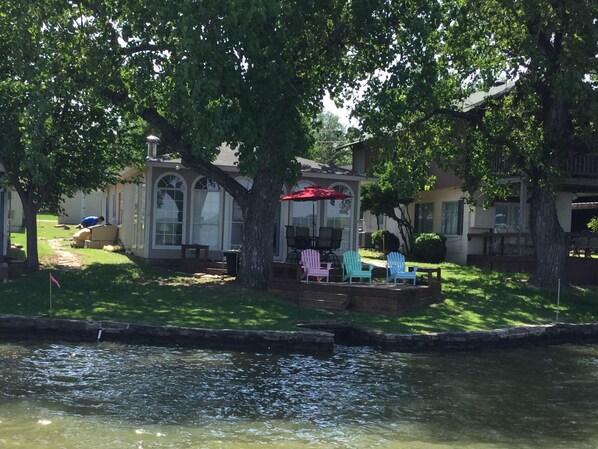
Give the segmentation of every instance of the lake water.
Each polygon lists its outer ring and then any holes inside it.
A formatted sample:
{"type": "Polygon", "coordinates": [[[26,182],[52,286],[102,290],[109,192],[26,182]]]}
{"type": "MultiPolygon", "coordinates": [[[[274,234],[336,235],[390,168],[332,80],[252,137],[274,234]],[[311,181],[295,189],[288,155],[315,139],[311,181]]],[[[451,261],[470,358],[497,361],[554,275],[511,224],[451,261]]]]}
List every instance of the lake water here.
{"type": "Polygon", "coordinates": [[[489,351],[414,354],[380,352],[367,348],[338,347],[333,355],[268,354],[135,346],[101,343],[97,345],[12,343],[0,345],[0,448],[314,448],[591,448],[598,447],[598,346],[562,346],[489,351]]]}

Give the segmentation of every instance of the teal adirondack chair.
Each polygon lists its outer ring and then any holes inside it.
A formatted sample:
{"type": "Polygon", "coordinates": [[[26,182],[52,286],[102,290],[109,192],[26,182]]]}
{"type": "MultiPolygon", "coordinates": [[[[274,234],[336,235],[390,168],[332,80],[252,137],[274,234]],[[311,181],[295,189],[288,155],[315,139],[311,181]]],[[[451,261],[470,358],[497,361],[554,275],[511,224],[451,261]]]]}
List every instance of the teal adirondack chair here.
{"type": "Polygon", "coordinates": [[[343,272],[343,281],[348,279],[351,285],[353,278],[362,279],[368,279],[368,282],[371,284],[373,265],[371,264],[365,264],[361,262],[360,255],[354,251],[348,251],[343,254],[342,270],[343,272]]]}
{"type": "Polygon", "coordinates": [[[417,266],[413,266],[413,271],[409,271],[405,263],[405,258],[401,253],[395,252],[391,252],[387,255],[386,270],[386,281],[394,280],[394,284],[397,285],[397,279],[403,279],[403,284],[407,283],[408,280],[413,280],[413,285],[416,285],[417,266]]]}

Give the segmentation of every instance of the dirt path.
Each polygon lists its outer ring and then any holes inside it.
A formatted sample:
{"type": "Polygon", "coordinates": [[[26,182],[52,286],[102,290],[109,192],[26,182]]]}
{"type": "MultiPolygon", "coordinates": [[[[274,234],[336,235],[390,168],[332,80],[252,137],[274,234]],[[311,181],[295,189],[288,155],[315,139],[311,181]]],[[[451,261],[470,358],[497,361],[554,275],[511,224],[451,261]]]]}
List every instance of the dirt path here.
{"type": "Polygon", "coordinates": [[[58,269],[66,271],[69,270],[75,270],[81,268],[81,262],[79,257],[71,252],[63,248],[63,240],[53,239],[48,241],[50,247],[54,250],[56,254],[52,258],[52,262],[58,269]]]}

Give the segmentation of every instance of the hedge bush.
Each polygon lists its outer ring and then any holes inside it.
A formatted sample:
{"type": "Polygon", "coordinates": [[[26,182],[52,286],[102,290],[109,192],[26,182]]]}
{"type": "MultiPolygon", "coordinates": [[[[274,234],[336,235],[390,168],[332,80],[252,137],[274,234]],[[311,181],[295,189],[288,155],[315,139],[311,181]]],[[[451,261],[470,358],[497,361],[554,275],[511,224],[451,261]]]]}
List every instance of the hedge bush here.
{"type": "Polygon", "coordinates": [[[427,233],[423,234],[419,234],[415,236],[412,246],[412,255],[415,260],[422,262],[435,263],[439,263],[444,261],[446,256],[446,237],[442,235],[433,233],[427,233]]]}
{"type": "Polygon", "coordinates": [[[400,241],[398,237],[394,234],[387,230],[378,230],[373,232],[371,236],[372,244],[375,249],[379,251],[386,251],[387,253],[393,251],[399,251],[400,247],[400,241]]]}

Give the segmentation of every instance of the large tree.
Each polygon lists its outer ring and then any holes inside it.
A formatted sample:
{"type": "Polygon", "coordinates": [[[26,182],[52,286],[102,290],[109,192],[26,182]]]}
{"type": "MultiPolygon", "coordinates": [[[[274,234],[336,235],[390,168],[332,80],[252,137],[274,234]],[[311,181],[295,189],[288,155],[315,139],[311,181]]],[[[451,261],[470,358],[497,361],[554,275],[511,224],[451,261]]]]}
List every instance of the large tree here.
{"type": "Polygon", "coordinates": [[[397,142],[390,150],[414,158],[433,156],[436,160],[453,169],[463,178],[466,189],[472,193],[478,188],[489,201],[507,195],[510,186],[502,181],[510,176],[528,184],[530,207],[530,229],[536,252],[536,270],[529,282],[536,286],[554,288],[559,279],[565,280],[566,236],[557,218],[555,195],[566,176],[566,159],[578,153],[595,150],[598,106],[598,86],[595,79],[598,69],[598,3],[590,0],[482,0],[474,2],[444,1],[432,2],[388,2],[373,15],[374,36],[360,47],[358,68],[369,75],[357,112],[367,130],[374,134],[394,135],[397,142]],[[509,83],[499,96],[487,98],[484,104],[469,108],[463,102],[473,91],[488,91],[493,85],[509,83]]]}
{"type": "Polygon", "coordinates": [[[139,115],[158,130],[164,144],[172,151],[180,154],[184,165],[215,180],[237,201],[244,215],[243,260],[238,280],[243,286],[262,289],[267,285],[268,265],[272,258],[272,233],[283,183],[294,183],[300,171],[295,157],[306,153],[310,143],[310,122],[317,114],[326,88],[339,80],[337,75],[347,48],[349,26],[352,19],[348,3],[341,0],[324,0],[315,2],[267,0],[181,0],[176,2],[117,0],[103,2],[81,1],[81,13],[88,28],[86,32],[95,71],[90,77],[104,85],[106,96],[116,104],[139,115]],[[252,178],[252,187],[248,190],[227,173],[212,164],[220,146],[224,141],[237,151],[240,172],[252,178]]]}
{"type": "Polygon", "coordinates": [[[82,58],[80,37],[77,33],[78,25],[64,2],[45,0],[33,2],[6,0],[0,6],[0,98],[0,133],[2,137],[0,148],[0,162],[7,172],[3,181],[15,189],[23,205],[27,237],[27,269],[33,272],[39,268],[36,219],[39,209],[59,210],[61,196],[94,189],[117,179],[117,169],[130,160],[115,145],[117,130],[123,130],[124,123],[121,117],[104,97],[91,86],[80,83],[82,58]]]}

